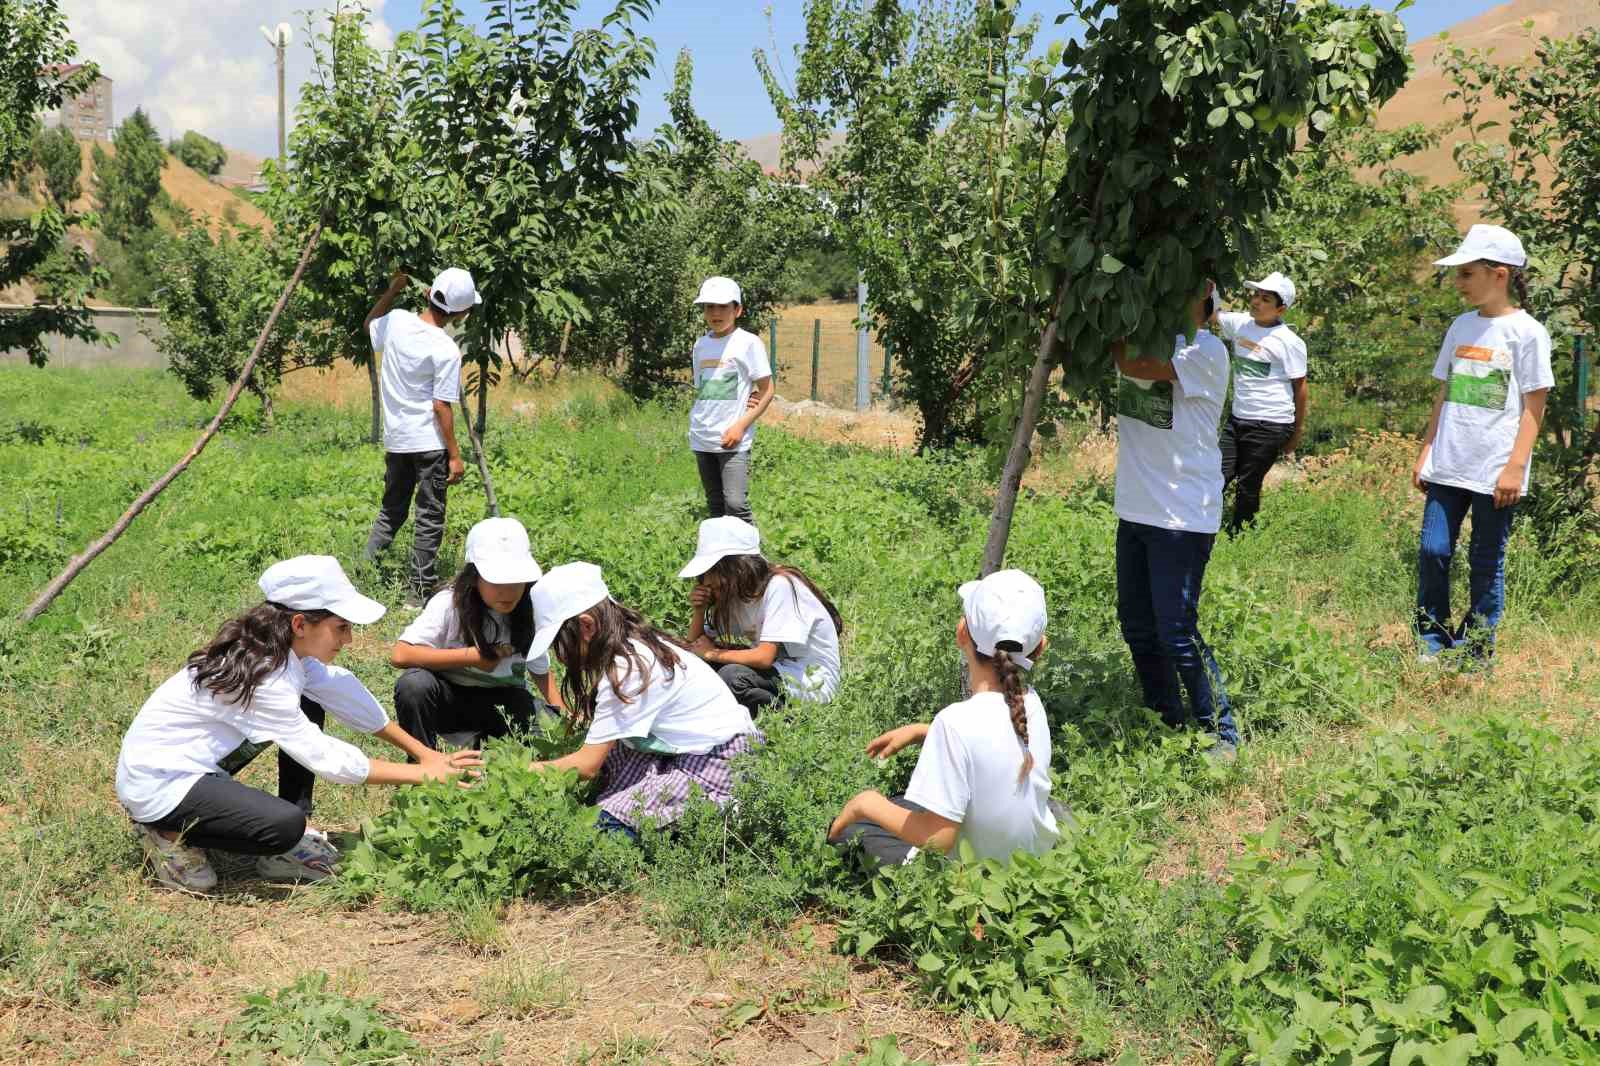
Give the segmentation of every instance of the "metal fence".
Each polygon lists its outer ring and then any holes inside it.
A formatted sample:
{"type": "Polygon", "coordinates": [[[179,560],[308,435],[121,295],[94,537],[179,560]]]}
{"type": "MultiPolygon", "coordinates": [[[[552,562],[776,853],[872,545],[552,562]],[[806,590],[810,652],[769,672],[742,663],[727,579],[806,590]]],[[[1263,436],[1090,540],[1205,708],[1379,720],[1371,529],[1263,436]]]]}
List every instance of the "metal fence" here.
{"type": "Polygon", "coordinates": [[[889,377],[892,371],[892,353],[869,335],[866,387],[862,390],[858,372],[858,331],[835,315],[828,318],[806,315],[804,306],[769,321],[763,333],[781,393],[791,399],[807,397],[835,407],[857,407],[857,395],[865,395],[872,404],[887,399],[889,377]]]}

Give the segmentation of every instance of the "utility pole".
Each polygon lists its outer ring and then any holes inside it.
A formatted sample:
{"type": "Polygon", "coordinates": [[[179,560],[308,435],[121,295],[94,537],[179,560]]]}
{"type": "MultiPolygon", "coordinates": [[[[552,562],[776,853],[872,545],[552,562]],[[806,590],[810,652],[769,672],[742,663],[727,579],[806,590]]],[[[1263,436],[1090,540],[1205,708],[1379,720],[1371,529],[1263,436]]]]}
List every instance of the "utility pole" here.
{"type": "Polygon", "coordinates": [[[259,27],[261,34],[274,49],[276,62],[278,105],[278,163],[280,167],[286,165],[285,76],[285,54],[292,35],[292,27],[286,22],[280,22],[276,28],[271,30],[264,26],[259,27]]]}

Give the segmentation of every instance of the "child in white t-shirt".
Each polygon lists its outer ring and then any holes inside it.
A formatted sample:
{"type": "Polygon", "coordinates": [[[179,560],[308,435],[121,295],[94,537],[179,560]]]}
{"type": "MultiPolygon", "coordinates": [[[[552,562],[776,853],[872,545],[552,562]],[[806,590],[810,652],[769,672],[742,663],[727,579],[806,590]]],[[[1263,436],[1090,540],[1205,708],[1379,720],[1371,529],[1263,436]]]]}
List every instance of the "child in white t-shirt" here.
{"type": "Polygon", "coordinates": [[[743,309],[740,286],[727,277],[711,277],[703,283],[695,302],[700,305],[708,332],[696,342],[692,355],[695,398],[690,412],[689,442],[696,459],[711,518],[728,515],[754,522],[747,496],[755,423],[768,409],[775,393],[768,353],[759,337],[736,326],[743,309]]]}
{"type": "Polygon", "coordinates": [[[960,841],[967,843],[978,858],[1006,860],[1017,850],[1039,853],[1053,846],[1060,834],[1056,806],[1050,800],[1051,735],[1042,704],[1024,676],[1045,648],[1047,616],[1043,589],[1021,570],[1006,570],[961,586],[962,616],[956,628],[955,641],[966,661],[973,696],[942,709],[930,724],[912,723],[876,737],[867,747],[868,755],[882,759],[913,743],[923,745],[905,796],[892,800],[871,789],[851,798],[829,828],[829,840],[841,845],[855,841],[874,863],[902,864],[921,850],[952,851],[960,841]]]}
{"type": "Polygon", "coordinates": [[[1498,225],[1474,225],[1456,253],[1435,262],[1438,267],[1453,267],[1456,290],[1475,310],[1460,316],[1450,325],[1435,362],[1434,376],[1441,384],[1414,471],[1413,484],[1426,496],[1419,552],[1419,579],[1415,628],[1425,662],[1451,647],[1462,646],[1476,659],[1487,661],[1493,654],[1495,629],[1504,608],[1504,559],[1516,505],[1530,484],[1530,462],[1553,379],[1550,336],[1545,328],[1517,305],[1525,301],[1525,252],[1518,237],[1498,225]],[[1469,510],[1472,517],[1468,613],[1452,627],[1449,570],[1461,524],[1469,510]]]}
{"type": "Polygon", "coordinates": [[[371,624],[385,612],[383,606],[356,592],[332,556],[300,556],[271,566],[259,580],[266,601],[224,624],[210,643],[198,651],[143,704],[124,737],[116,771],[116,795],[137,826],[149,865],[162,885],[195,892],[208,892],[218,881],[203,848],[258,856],[257,873],[267,878],[318,879],[328,875],[339,856],[324,833],[307,827],[311,775],[342,783],[410,783],[453,776],[481,764],[476,751],[443,755],[427,748],[389,720],[380,705],[352,673],[328,664],[351,639],[352,624],[371,624]],[[370,759],[359,749],[321,731],[324,710],[353,729],[380,737],[417,761],[415,766],[370,759]],[[278,797],[235,781],[230,775],[271,743],[280,748],[278,797]]]}
{"type": "Polygon", "coordinates": [[[505,736],[512,727],[532,728],[541,712],[550,713],[528,690],[529,673],[546,703],[558,707],[561,703],[544,655],[530,660],[524,653],[533,638],[534,626],[530,589],[542,572],[531,554],[527,531],[515,518],[499,517],[478,522],[467,534],[464,566],[450,586],[431,597],[421,614],[402,632],[391,653],[391,664],[404,670],[395,687],[395,714],[401,725],[431,748],[438,748],[441,735],[475,748],[485,737],[505,736]]]}
{"type": "Polygon", "coordinates": [[[761,554],[759,532],[748,522],[730,516],[705,520],[700,524],[696,553],[678,576],[699,579],[690,593],[692,611],[688,648],[712,665],[737,698],[754,715],[792,694],[797,698],[821,703],[830,701],[841,677],[840,640],[844,627],[839,613],[827,595],[799,569],[770,562],[761,554]],[[725,640],[736,636],[752,642],[748,648],[730,644],[725,640]]]}
{"type": "Polygon", "coordinates": [[[635,837],[644,818],[665,826],[681,816],[695,792],[721,807],[731,801],[734,787],[733,760],[761,739],[749,715],[709,666],[673,642],[635,611],[611,599],[599,567],[582,561],[555,567],[534,585],[532,597],[537,628],[528,655],[536,657],[549,651],[563,667],[562,689],[570,723],[587,731],[582,745],[566,757],[534,764],[534,768],[575,769],[584,780],[597,779],[600,828],[635,837]]]}

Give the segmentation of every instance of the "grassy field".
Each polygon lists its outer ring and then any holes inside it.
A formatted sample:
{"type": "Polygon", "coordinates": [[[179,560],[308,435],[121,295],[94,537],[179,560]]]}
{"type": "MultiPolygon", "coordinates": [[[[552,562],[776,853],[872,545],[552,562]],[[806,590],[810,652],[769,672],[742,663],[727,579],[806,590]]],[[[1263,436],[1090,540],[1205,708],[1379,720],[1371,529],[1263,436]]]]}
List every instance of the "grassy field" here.
{"type": "MultiPolygon", "coordinates": [[[[1519,525],[1511,546],[1500,660],[1493,675],[1418,668],[1406,631],[1420,507],[1406,480],[1412,445],[1396,437],[1365,437],[1267,494],[1260,528],[1216,546],[1203,614],[1247,741],[1236,766],[1209,766],[1201,738],[1166,731],[1140,708],[1114,619],[1110,486],[1101,456],[1057,450],[1019,506],[1008,561],[1037,575],[1050,594],[1052,650],[1035,675],[1053,725],[1055,779],[1080,828],[1048,856],[1012,867],[914,867],[870,890],[820,842],[828,816],[859,787],[903,788],[912,757],[874,766],[860,749],[883,726],[928,717],[958,693],[954,587],[978,566],[992,478],[977,455],[925,459],[763,430],[752,496],[770,556],[801,564],[837,600],[847,621],[846,680],[834,704],[772,723],[729,817],[700,810],[676,837],[647,836],[640,852],[604,849],[587,836],[578,794],[519,781],[510,745],[495,755],[510,829],[463,875],[431,866],[482,842],[482,809],[448,789],[318,788],[318,819],[355,848],[340,884],[309,889],[261,884],[227,867],[216,899],[187,899],[150,888],[111,783],[120,735],[142,701],[228,614],[253,602],[264,565],[297,551],[339,554],[363,589],[397,606],[406,542],[377,570],[354,565],[382,483],[379,451],[364,443],[366,398],[312,378],[289,390],[270,429],[247,400],[206,454],[30,628],[0,622],[0,1061],[268,1062],[811,1063],[1158,1061],[1578,1061],[1593,1054],[1600,1021],[1600,749],[1599,582],[1519,525]]],[[[673,575],[691,548],[701,500],[678,409],[635,405],[577,379],[556,392],[501,395],[486,444],[504,510],[526,522],[543,566],[585,557],[603,565],[614,593],[672,627],[686,621],[685,587],[673,575]]],[[[7,619],[188,445],[211,412],[157,373],[0,368],[0,610],[7,619]]],[[[394,678],[386,650],[407,620],[398,609],[361,633],[342,659],[388,704],[394,678]]],[[[441,569],[452,570],[483,501],[473,472],[452,497],[441,569]]],[[[244,778],[271,787],[270,757],[244,778]]]]}

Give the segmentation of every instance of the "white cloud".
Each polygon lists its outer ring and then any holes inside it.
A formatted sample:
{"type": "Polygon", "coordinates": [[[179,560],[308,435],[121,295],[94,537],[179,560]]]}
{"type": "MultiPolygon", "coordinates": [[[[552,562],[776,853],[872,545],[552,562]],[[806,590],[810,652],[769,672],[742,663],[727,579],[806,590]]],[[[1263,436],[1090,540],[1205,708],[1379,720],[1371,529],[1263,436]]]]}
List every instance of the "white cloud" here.
{"type": "MultiPolygon", "coordinates": [[[[286,21],[295,29],[286,64],[287,117],[292,129],[294,103],[311,67],[305,29],[307,7],[331,11],[332,4],[299,0],[160,0],[64,0],[63,6],[82,59],[95,61],[113,82],[114,121],[120,122],[137,107],[143,107],[166,139],[193,128],[233,148],[264,156],[276,153],[276,75],[272,49],[256,27],[286,21]]],[[[368,0],[373,22],[369,36],[380,48],[392,45],[394,32],[383,19],[384,0],[368,0]]]]}

